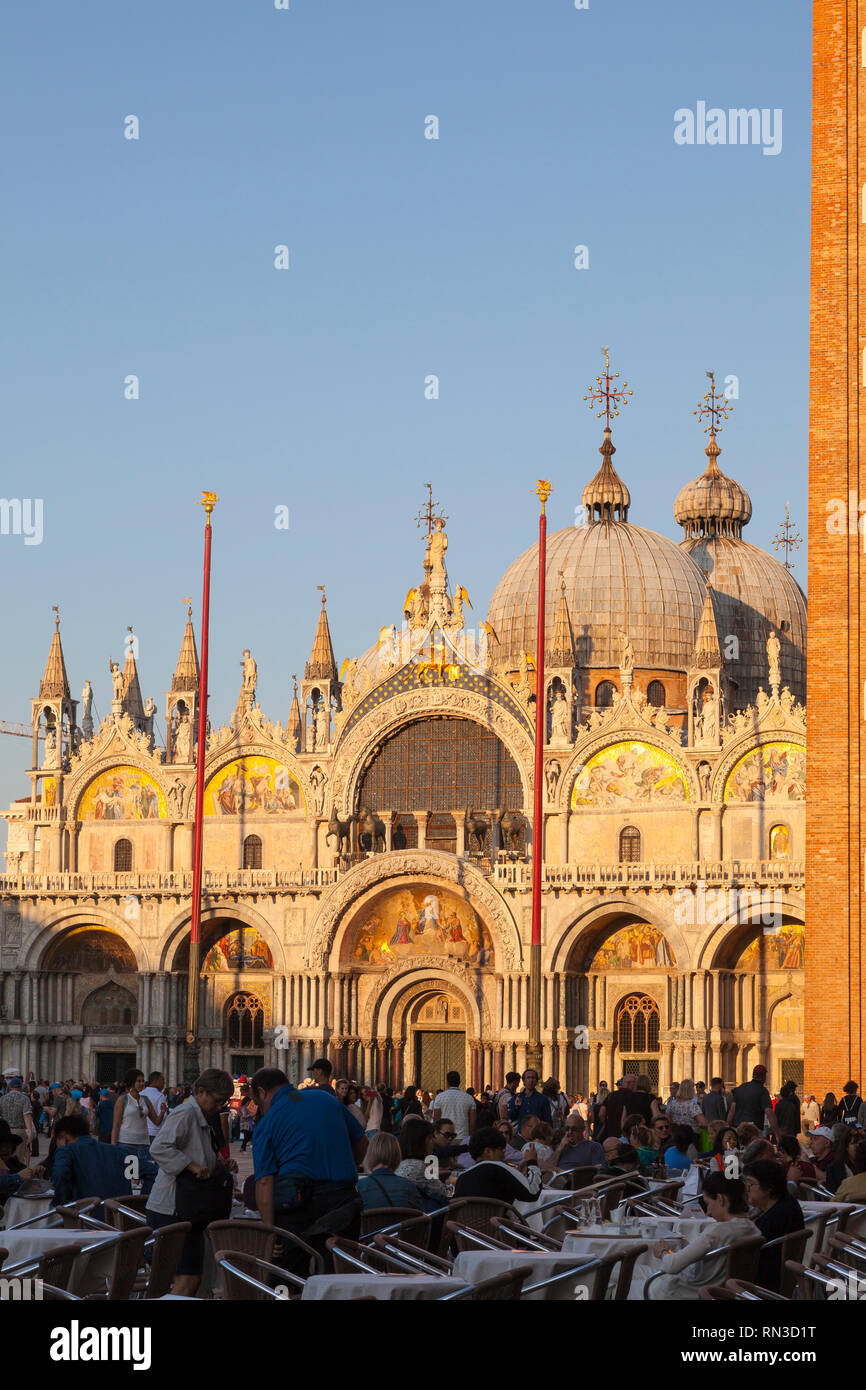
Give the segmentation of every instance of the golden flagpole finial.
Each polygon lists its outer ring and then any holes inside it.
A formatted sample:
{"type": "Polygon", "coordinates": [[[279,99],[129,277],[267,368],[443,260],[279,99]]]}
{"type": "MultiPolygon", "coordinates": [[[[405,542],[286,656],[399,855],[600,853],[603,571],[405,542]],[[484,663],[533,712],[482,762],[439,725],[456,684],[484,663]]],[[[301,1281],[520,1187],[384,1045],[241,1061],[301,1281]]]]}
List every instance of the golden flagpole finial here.
{"type": "Polygon", "coordinates": [[[204,508],[206,512],[207,518],[206,524],[210,526],[210,516],[219,498],[215,492],[207,491],[202,491],[201,504],[204,508]]]}
{"type": "Polygon", "coordinates": [[[542,512],[545,511],[546,502],[553,490],[550,481],[539,480],[533,492],[540,498],[542,512]]]}
{"type": "Polygon", "coordinates": [[[715,390],[715,372],[711,370],[705,373],[710,382],[710,387],[703,397],[698,407],[693,413],[700,421],[709,418],[710,424],[704,427],[704,432],[714,436],[721,432],[720,420],[725,419],[730,413],[732,406],[723,393],[715,390]]]}
{"type": "Polygon", "coordinates": [[[604,358],[604,372],[596,378],[596,384],[583,399],[589,402],[589,408],[594,411],[598,406],[597,418],[605,417],[607,431],[611,426],[611,419],[618,415],[620,406],[627,404],[633,393],[628,387],[628,382],[624,380],[621,386],[611,384],[619,379],[619,373],[611,373],[610,368],[609,347],[601,348],[604,358]]]}

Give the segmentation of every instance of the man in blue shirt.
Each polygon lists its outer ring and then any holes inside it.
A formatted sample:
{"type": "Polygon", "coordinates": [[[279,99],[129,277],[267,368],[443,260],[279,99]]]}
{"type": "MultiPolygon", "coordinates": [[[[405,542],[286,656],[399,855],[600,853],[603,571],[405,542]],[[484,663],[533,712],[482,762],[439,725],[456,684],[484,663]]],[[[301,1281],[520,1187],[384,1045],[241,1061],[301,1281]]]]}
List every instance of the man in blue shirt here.
{"type": "Polygon", "coordinates": [[[538,1091],[538,1073],[531,1068],[523,1073],[523,1091],[513,1097],[508,1106],[509,1119],[517,1129],[529,1115],[535,1116],[545,1123],[552,1125],[553,1121],[552,1108],[549,1100],[542,1092],[538,1091]]]}
{"type": "MultiPolygon", "coordinates": [[[[314,1087],[297,1090],[279,1068],[261,1068],[251,1080],[251,1093],[260,1114],[253,1132],[253,1153],[257,1206],[263,1221],[298,1236],[329,1260],[325,1242],[335,1234],[357,1239],[362,1204],[357,1191],[358,1166],[367,1148],[363,1128],[349,1109],[325,1089],[314,1087]]],[[[286,1268],[301,1275],[310,1272],[304,1252],[289,1245],[283,1258],[286,1268]]]]}
{"type": "Polygon", "coordinates": [[[110,1143],[113,1125],[113,1116],[117,1097],[108,1088],[100,1090],[100,1100],[96,1107],[97,1136],[100,1143],[110,1143]]]}
{"type": "MultiPolygon", "coordinates": [[[[132,1191],[131,1178],[126,1175],[127,1152],[118,1146],[103,1146],[90,1134],[87,1119],[82,1115],[73,1114],[58,1121],[55,1129],[56,1149],[52,1171],[55,1205],[61,1205],[88,1197],[104,1198],[130,1196],[132,1191]]],[[[148,1191],[156,1174],[156,1165],[148,1160],[138,1161],[138,1168],[144,1191],[148,1191]]],[[[93,1213],[99,1218],[101,1207],[93,1213]]]]}

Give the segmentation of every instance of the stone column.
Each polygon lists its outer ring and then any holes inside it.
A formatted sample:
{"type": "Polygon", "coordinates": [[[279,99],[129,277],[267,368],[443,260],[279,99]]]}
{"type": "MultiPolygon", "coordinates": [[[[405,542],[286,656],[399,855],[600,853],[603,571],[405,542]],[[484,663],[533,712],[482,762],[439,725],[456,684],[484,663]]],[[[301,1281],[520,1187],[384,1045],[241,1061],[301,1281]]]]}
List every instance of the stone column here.
{"type": "Polygon", "coordinates": [[[456,833],[456,855],[461,858],[465,856],[466,850],[465,817],[465,813],[456,810],[451,812],[455,823],[456,833]]]}
{"type": "Polygon", "coordinates": [[[470,1057],[470,1065],[471,1085],[477,1092],[481,1090],[482,1082],[482,1057],[480,1040],[476,1038],[469,1039],[470,1057]]]}
{"type": "Polygon", "coordinates": [[[383,1037],[376,1040],[376,1071],[374,1084],[387,1084],[388,1056],[389,1039],[383,1037]]]}
{"type": "Polygon", "coordinates": [[[503,1087],[504,1083],[504,1050],[502,1046],[498,1046],[493,1048],[493,1066],[492,1077],[493,1085],[497,1091],[503,1087]]]}

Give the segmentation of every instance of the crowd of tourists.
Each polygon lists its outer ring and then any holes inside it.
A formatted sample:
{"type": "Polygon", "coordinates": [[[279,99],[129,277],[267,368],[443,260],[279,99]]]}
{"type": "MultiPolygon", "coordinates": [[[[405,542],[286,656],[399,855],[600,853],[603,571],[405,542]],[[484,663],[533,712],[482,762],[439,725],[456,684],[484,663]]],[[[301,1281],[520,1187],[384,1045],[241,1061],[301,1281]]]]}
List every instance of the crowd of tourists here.
{"type": "MultiPolygon", "coordinates": [[[[207,1224],[230,1214],[233,1199],[242,1201],[245,1213],[300,1238],[329,1261],[328,1237],[357,1238],[363,1209],[402,1208],[433,1214],[431,1239],[438,1239],[450,1202],[469,1196],[532,1204],[553,1175],[582,1167],[599,1176],[670,1178],[701,1164],[701,1205],[719,1229],[677,1251],[660,1242],[655,1250],[663,1276],[656,1297],[697,1298],[703,1257],[710,1249],[757,1231],[768,1239],[803,1228],[797,1184],[805,1182],[841,1201],[866,1201],[866,1107],[853,1080],[818,1106],[810,1095],[801,1100],[791,1080],[771,1097],[762,1065],[754,1068],[751,1080],[729,1091],[718,1076],[707,1084],[684,1079],[658,1095],[646,1075],[627,1075],[589,1095],[566,1096],[553,1076],[542,1082],[535,1070],[508,1073],[501,1089],[476,1092],[451,1071],[436,1094],[412,1085],[399,1092],[333,1076],[331,1062],[320,1057],[298,1087],[279,1068],[265,1067],[239,1085],[224,1071],[208,1068],[191,1087],[166,1086],[163,1075],[132,1070],[114,1087],[5,1076],[0,1097],[0,1202],[34,1177],[49,1178],[58,1204],[86,1197],[144,1196],[146,1223],[154,1230],[178,1220],[192,1221],[172,1291],[189,1296],[199,1289],[207,1224]],[[233,1141],[244,1151],[252,1143],[253,1173],[239,1190],[233,1141]]],[[[286,1269],[301,1271],[304,1253],[289,1240],[276,1253],[286,1269]]],[[[769,1252],[760,1279],[777,1288],[779,1273],[769,1252]]]]}

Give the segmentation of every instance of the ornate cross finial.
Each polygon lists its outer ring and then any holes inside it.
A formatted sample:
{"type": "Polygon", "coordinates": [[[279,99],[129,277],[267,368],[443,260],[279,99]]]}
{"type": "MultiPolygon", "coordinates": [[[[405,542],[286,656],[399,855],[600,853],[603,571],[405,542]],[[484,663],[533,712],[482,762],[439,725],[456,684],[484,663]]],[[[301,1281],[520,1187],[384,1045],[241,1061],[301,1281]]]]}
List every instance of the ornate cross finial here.
{"type": "Polygon", "coordinates": [[[322,604],[324,608],[326,602],[325,587],[324,585],[316,585],[317,589],[322,592],[322,604]]]}
{"type": "Polygon", "coordinates": [[[795,566],[789,560],[789,551],[799,549],[802,539],[790,517],[789,501],[786,501],[785,518],[772,542],[773,546],[778,550],[783,548],[785,553],[784,566],[789,572],[795,566]]]}
{"type": "Polygon", "coordinates": [[[447,514],[434,512],[434,508],[440,507],[440,502],[432,497],[432,484],[428,482],[426,486],[428,494],[427,503],[416,513],[416,525],[420,528],[425,528],[428,539],[432,535],[434,521],[439,518],[445,523],[448,519],[447,514]]]}
{"type": "Polygon", "coordinates": [[[611,418],[618,415],[620,405],[628,404],[628,399],[633,393],[628,387],[628,382],[624,380],[621,387],[613,387],[612,382],[618,380],[620,373],[610,373],[609,348],[605,346],[602,350],[605,362],[604,372],[596,378],[597,386],[590,389],[590,393],[582,398],[590,403],[588,407],[594,411],[598,405],[597,418],[606,417],[606,429],[610,429],[611,418]]]}
{"type": "Polygon", "coordinates": [[[722,392],[715,392],[715,371],[707,371],[706,375],[710,381],[710,387],[703,397],[698,408],[693,413],[702,421],[709,417],[711,423],[704,427],[704,432],[716,436],[721,430],[720,420],[727,418],[732,408],[730,403],[722,392]]]}
{"type": "Polygon", "coordinates": [[[52,605],[52,610],[55,614],[55,625],[56,629],[59,629],[59,605],[52,605]]]}
{"type": "Polygon", "coordinates": [[[187,597],[182,599],[182,602],[186,604],[188,608],[188,617],[192,617],[192,602],[191,598],[187,597]]]}

